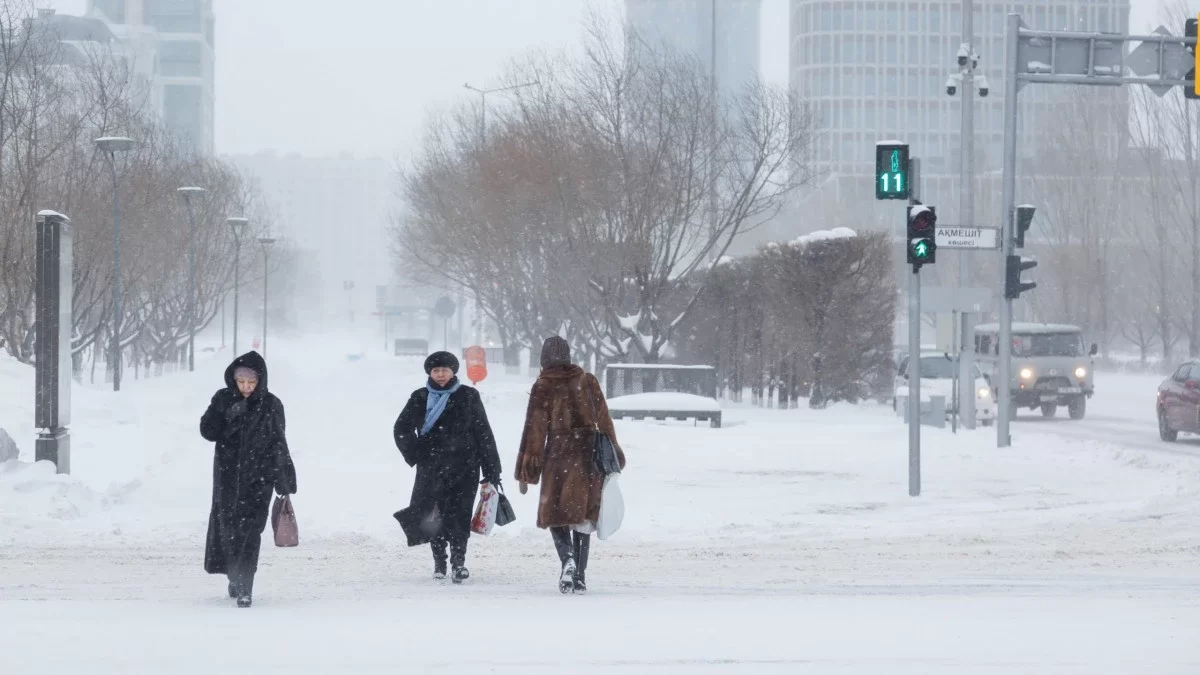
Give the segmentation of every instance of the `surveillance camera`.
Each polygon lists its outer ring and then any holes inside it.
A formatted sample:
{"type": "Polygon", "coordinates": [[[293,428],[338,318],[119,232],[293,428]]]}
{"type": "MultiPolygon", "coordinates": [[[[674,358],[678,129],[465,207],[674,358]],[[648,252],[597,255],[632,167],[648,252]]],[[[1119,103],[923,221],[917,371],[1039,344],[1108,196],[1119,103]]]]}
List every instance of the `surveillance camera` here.
{"type": "Polygon", "coordinates": [[[990,91],[988,82],[985,77],[981,77],[979,80],[978,90],[981,97],[987,97],[990,91]]]}
{"type": "Polygon", "coordinates": [[[970,52],[967,44],[962,43],[957,53],[957,62],[960,67],[966,66],[968,59],[970,56],[970,52]]]}
{"type": "Polygon", "coordinates": [[[954,77],[952,76],[947,79],[945,86],[947,95],[952,96],[956,95],[957,87],[957,83],[954,77]]]}

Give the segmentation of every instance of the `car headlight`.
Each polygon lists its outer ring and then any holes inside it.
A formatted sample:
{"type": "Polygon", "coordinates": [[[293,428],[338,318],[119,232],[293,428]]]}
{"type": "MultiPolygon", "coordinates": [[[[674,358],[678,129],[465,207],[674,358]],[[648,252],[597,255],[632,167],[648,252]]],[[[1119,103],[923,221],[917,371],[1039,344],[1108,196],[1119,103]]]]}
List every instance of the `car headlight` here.
{"type": "Polygon", "coordinates": [[[1086,368],[1082,367],[1078,367],[1074,370],[1074,374],[1077,379],[1083,379],[1087,376],[1087,372],[1086,368]]]}
{"type": "Polygon", "coordinates": [[[1034,374],[1032,368],[1022,368],[1020,371],[1020,375],[1021,379],[1027,380],[1032,378],[1034,374]]]}
{"type": "Polygon", "coordinates": [[[990,397],[990,390],[987,388],[980,388],[977,392],[978,398],[986,398],[990,397]]]}

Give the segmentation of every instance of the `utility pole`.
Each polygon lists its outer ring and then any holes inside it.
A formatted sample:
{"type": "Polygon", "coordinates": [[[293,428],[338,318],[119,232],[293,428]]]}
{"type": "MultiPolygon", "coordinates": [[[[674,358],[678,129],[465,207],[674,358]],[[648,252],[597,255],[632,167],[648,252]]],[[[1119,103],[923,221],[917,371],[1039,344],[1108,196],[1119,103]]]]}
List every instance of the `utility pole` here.
{"type": "MultiPolygon", "coordinates": [[[[711,0],[710,35],[710,127],[709,183],[708,187],[711,224],[711,242],[715,242],[719,227],[716,188],[717,179],[716,162],[716,150],[718,118],[718,91],[716,49],[717,21],[716,0],[711,0]]],[[[714,244],[713,249],[714,263],[717,248],[714,244]]]]}
{"type": "Polygon", "coordinates": [[[112,298],[112,342],[110,348],[110,365],[113,375],[113,392],[120,392],[122,351],[121,326],[120,244],[120,206],[119,191],[120,171],[118,167],[117,153],[124,155],[132,149],[134,141],[127,137],[106,137],[95,139],[95,144],[107,157],[112,178],[113,216],[113,275],[112,298]]]}
{"type": "Polygon", "coordinates": [[[240,279],[240,252],[243,234],[248,227],[249,219],[242,217],[227,218],[227,223],[230,227],[233,234],[235,246],[234,271],[234,303],[233,310],[232,343],[233,351],[236,356],[238,349],[238,334],[240,279]]]}
{"type": "MultiPolygon", "coordinates": [[[[960,179],[960,227],[969,227],[973,226],[973,106],[975,71],[978,59],[973,47],[973,0],[962,0],[962,41],[959,52],[959,64],[962,68],[961,73],[962,81],[960,147],[961,172],[960,179]]],[[[969,251],[963,250],[957,254],[958,288],[967,286],[967,262],[969,251]]]]}
{"type": "MultiPolygon", "coordinates": [[[[540,85],[539,81],[535,80],[506,87],[483,89],[474,87],[468,83],[464,83],[464,88],[480,95],[480,119],[479,142],[480,148],[484,147],[487,129],[486,118],[487,107],[486,98],[487,94],[505,92],[518,90],[526,87],[540,85]]],[[[478,292],[476,293],[474,317],[475,321],[475,334],[474,343],[479,345],[482,341],[482,333],[483,321],[478,292]]],[[[464,311],[460,306],[460,311],[464,311]]]]}
{"type": "Polygon", "coordinates": [[[196,317],[196,230],[193,209],[191,200],[193,196],[200,196],[206,193],[205,188],[195,187],[182,187],[177,189],[177,193],[181,195],[184,200],[189,220],[189,280],[188,321],[188,372],[194,372],[194,361],[196,317]]]}
{"type": "MultiPolygon", "coordinates": [[[[946,83],[947,94],[952,96],[961,88],[960,127],[960,182],[959,227],[970,228],[974,225],[973,163],[974,109],[973,99],[977,88],[981,99],[989,94],[987,78],[975,75],[980,59],[974,48],[973,21],[973,0],[962,0],[962,39],[956,58],[959,71],[951,74],[946,83]]],[[[964,427],[974,429],[974,403],[975,391],[973,373],[973,344],[968,344],[964,325],[969,322],[963,312],[954,311],[952,325],[951,347],[956,363],[954,408],[964,415],[964,427]]],[[[964,249],[957,253],[957,287],[964,290],[968,284],[968,257],[972,252],[964,249]]]]}
{"type": "Polygon", "coordinates": [[[268,292],[269,272],[269,266],[268,253],[269,247],[277,241],[268,234],[259,238],[258,240],[262,247],[264,268],[263,295],[262,353],[264,359],[267,355],[268,308],[269,296],[268,292]]]}

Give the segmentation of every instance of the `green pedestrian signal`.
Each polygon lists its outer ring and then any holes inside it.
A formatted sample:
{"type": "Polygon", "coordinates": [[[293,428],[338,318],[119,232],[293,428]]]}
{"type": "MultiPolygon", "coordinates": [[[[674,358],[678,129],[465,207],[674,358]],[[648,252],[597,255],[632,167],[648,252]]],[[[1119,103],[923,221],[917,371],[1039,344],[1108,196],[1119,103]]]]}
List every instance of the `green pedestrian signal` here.
{"type": "Polygon", "coordinates": [[[909,199],[911,192],[909,173],[910,168],[909,155],[909,145],[891,141],[876,143],[876,162],[875,183],[876,199],[884,200],[893,199],[909,199]]]}
{"type": "Polygon", "coordinates": [[[936,260],[936,208],[932,206],[918,205],[910,205],[907,209],[906,259],[916,272],[924,264],[934,264],[936,260]]]}

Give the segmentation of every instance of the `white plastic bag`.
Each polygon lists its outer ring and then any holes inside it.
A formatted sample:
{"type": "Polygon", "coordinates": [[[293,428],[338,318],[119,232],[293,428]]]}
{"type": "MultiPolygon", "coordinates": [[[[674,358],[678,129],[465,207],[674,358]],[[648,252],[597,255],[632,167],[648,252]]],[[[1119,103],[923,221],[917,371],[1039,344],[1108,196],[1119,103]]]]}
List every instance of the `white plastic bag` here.
{"type": "Polygon", "coordinates": [[[620,529],[624,516],[624,504],[619,482],[620,473],[614,473],[605,477],[602,492],[600,512],[596,525],[596,535],[601,540],[605,540],[620,529]]]}
{"type": "Polygon", "coordinates": [[[499,499],[497,490],[489,483],[483,483],[480,488],[480,498],[471,522],[471,531],[476,534],[489,535],[495,524],[499,499]]]}

